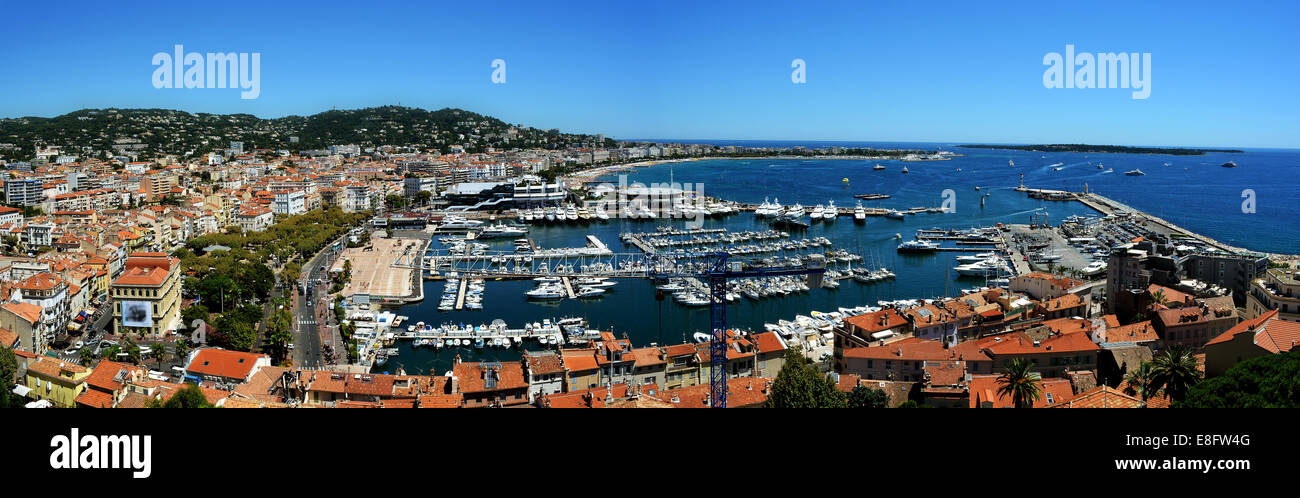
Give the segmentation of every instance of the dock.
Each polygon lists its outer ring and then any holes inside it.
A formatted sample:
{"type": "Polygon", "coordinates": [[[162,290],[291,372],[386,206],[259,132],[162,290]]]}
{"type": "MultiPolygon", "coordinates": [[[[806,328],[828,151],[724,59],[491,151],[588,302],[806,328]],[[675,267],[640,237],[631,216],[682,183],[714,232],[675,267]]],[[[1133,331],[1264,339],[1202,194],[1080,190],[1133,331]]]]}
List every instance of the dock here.
{"type": "Polygon", "coordinates": [[[566,298],[572,299],[576,297],[571,282],[571,278],[566,276],[567,277],[562,277],[562,281],[566,294],[566,298]]]}
{"type": "Polygon", "coordinates": [[[455,309],[459,310],[463,309],[464,305],[468,279],[464,278],[459,280],[459,287],[456,305],[455,309]]]}

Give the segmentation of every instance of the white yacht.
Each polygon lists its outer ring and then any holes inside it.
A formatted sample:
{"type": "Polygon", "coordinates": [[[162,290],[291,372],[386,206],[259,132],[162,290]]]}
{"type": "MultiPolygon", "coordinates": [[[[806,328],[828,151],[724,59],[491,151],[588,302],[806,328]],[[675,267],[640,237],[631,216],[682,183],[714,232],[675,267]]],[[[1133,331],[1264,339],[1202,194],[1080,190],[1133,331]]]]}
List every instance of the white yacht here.
{"type": "Polygon", "coordinates": [[[862,204],[859,200],[854,210],[854,221],[858,223],[865,222],[866,215],[865,214],[865,210],[862,204]]]}
{"type": "Polygon", "coordinates": [[[806,213],[803,206],[797,203],[796,204],[789,209],[790,210],[785,211],[784,215],[792,218],[799,219],[803,217],[806,213]]]}
{"type": "Polygon", "coordinates": [[[443,220],[439,228],[448,229],[468,229],[477,228],[483,224],[483,222],[478,220],[469,220],[460,216],[448,215],[443,220]]]}
{"type": "Polygon", "coordinates": [[[560,299],[564,297],[564,293],[562,289],[556,286],[543,286],[530,290],[525,293],[528,298],[535,299],[560,299]]]}
{"type": "Polygon", "coordinates": [[[498,224],[486,227],[479,235],[479,238],[516,237],[526,234],[528,230],[522,227],[516,227],[498,223],[498,224]]]}
{"type": "Polygon", "coordinates": [[[983,261],[964,265],[960,265],[954,268],[960,275],[967,276],[973,276],[996,277],[1007,275],[1012,273],[1007,264],[998,258],[990,258],[983,261]]]}
{"type": "Polygon", "coordinates": [[[994,252],[985,252],[972,255],[964,255],[956,257],[956,261],[960,263],[975,263],[984,261],[990,258],[995,258],[999,256],[999,254],[994,252]]]}
{"type": "Polygon", "coordinates": [[[824,206],[819,204],[813,208],[809,215],[811,222],[817,222],[823,219],[824,206]]]}
{"type": "Polygon", "coordinates": [[[833,201],[829,201],[825,210],[823,210],[823,220],[827,222],[831,222],[835,220],[838,216],[837,208],[833,201]]]}

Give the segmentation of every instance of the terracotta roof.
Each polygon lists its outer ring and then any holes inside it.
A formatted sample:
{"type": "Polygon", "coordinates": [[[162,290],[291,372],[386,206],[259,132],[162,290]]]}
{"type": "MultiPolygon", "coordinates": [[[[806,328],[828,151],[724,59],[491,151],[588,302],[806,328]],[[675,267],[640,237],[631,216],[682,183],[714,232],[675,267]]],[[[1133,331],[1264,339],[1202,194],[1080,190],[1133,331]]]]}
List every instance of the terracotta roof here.
{"type": "Polygon", "coordinates": [[[523,372],[522,362],[507,362],[499,363],[499,368],[491,366],[485,362],[462,362],[453,366],[453,375],[457,379],[460,392],[467,393],[487,392],[516,389],[527,388],[528,384],[523,372]],[[491,388],[487,387],[485,376],[491,373],[496,374],[495,386],[491,388]]]}
{"type": "Polygon", "coordinates": [[[113,408],[113,395],[106,392],[93,389],[88,389],[76,397],[75,403],[80,406],[92,408],[113,408]]]}
{"type": "Polygon", "coordinates": [[[19,343],[20,336],[16,333],[4,328],[0,328],[0,347],[12,348],[19,343]]]}
{"type": "Polygon", "coordinates": [[[1127,395],[1116,389],[1108,386],[1100,386],[1080,394],[1076,397],[1066,401],[1062,401],[1045,406],[1049,408],[1141,408],[1146,406],[1141,399],[1127,395]]]}
{"type": "Polygon", "coordinates": [[[258,359],[270,357],[266,355],[212,348],[199,350],[186,369],[197,374],[242,380],[247,379],[258,359]]]}
{"type": "Polygon", "coordinates": [[[586,349],[565,349],[560,351],[564,366],[568,371],[572,372],[594,370],[598,369],[598,364],[594,350],[586,349]]]}
{"type": "MultiPolygon", "coordinates": [[[[728,380],[727,403],[728,408],[751,407],[765,406],[768,397],[766,392],[772,379],[759,377],[740,377],[728,380]]],[[[663,391],[656,395],[655,398],[671,403],[674,408],[703,408],[709,406],[706,402],[711,395],[711,386],[707,384],[698,385],[663,391]]]]}
{"type": "Polygon", "coordinates": [[[75,374],[87,372],[86,368],[79,365],[48,357],[44,356],[38,357],[35,362],[29,363],[28,370],[39,373],[47,377],[56,378],[60,378],[64,372],[75,374]]]}
{"type": "Polygon", "coordinates": [[[107,360],[100,360],[94,367],[91,373],[85,380],[88,385],[107,392],[112,392],[116,391],[124,386],[124,382],[115,379],[129,380],[126,378],[118,377],[119,372],[123,371],[132,372],[139,375],[144,374],[144,369],[139,367],[107,360]]]}
{"type": "Polygon", "coordinates": [[[1157,332],[1152,326],[1150,320],[1117,327],[1108,327],[1105,333],[1105,342],[1142,342],[1155,341],[1159,339],[1157,332]]]}
{"type": "Polygon", "coordinates": [[[551,352],[541,354],[529,354],[524,356],[530,375],[540,375],[564,372],[564,363],[558,354],[551,352]]]}
{"type": "Polygon", "coordinates": [[[890,329],[908,324],[907,320],[894,309],[890,308],[875,312],[851,317],[844,319],[844,321],[866,331],[868,333],[872,333],[890,329]]]}
{"type": "Polygon", "coordinates": [[[42,311],[41,307],[34,304],[19,302],[8,302],[0,306],[0,307],[17,315],[33,325],[39,322],[42,311]]]}
{"type": "MultiPolygon", "coordinates": [[[[997,381],[998,375],[973,375],[969,382],[970,408],[979,408],[982,402],[991,402],[993,408],[1010,408],[1014,406],[1010,397],[998,394],[999,385],[997,381]]],[[[1049,405],[1048,400],[1050,396],[1051,404],[1060,403],[1074,398],[1073,389],[1068,379],[1060,378],[1041,379],[1042,391],[1039,399],[1033,403],[1033,408],[1041,408],[1049,405]]]]}
{"type": "Polygon", "coordinates": [[[1243,321],[1219,336],[1206,343],[1207,346],[1228,341],[1243,333],[1254,333],[1254,345],[1273,353],[1292,351],[1297,343],[1300,343],[1300,323],[1282,320],[1277,317],[1279,310],[1272,310],[1257,318],[1243,321]]]}

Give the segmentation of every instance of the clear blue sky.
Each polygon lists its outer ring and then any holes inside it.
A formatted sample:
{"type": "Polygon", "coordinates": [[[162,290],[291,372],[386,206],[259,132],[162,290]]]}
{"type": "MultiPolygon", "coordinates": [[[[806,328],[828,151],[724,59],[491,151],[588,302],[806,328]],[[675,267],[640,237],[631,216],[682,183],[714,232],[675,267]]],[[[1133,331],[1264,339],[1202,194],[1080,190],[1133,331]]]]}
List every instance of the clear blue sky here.
{"type": "Polygon", "coordinates": [[[1264,147],[1300,147],[1300,70],[1295,62],[1300,43],[1297,2],[1088,2],[1084,3],[870,2],[769,4],[765,2],[421,2],[375,2],[163,2],[120,5],[116,2],[15,2],[8,6],[0,80],[0,117],[52,116],[87,107],[151,107],[272,117],[397,103],[427,108],[458,107],[532,126],[629,138],[984,141],[1264,147]],[[189,52],[261,52],[261,96],[241,101],[237,90],[153,89],[151,57],[181,42],[189,52]],[[1063,51],[1069,42],[1081,52],[1151,52],[1153,77],[1150,99],[1134,101],[1126,89],[1046,89],[1042,83],[1044,54],[1063,51]],[[490,63],[498,57],[507,61],[507,84],[492,85],[490,63]],[[790,83],[793,58],[807,60],[807,84],[790,83]]]}

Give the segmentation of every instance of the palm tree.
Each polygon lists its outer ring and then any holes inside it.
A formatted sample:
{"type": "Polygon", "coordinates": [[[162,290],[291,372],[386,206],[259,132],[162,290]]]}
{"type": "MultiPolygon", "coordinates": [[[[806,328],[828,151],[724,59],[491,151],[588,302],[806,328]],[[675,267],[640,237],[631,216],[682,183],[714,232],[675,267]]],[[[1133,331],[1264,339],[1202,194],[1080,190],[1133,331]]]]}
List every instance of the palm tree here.
{"type": "Polygon", "coordinates": [[[1150,388],[1152,375],[1152,366],[1151,362],[1143,362],[1137,369],[1127,374],[1124,379],[1127,383],[1126,393],[1131,394],[1138,394],[1144,401],[1148,400],[1153,392],[1150,388]]]}
{"type": "Polygon", "coordinates": [[[1148,391],[1152,393],[1157,392],[1161,389],[1174,401],[1181,401],[1192,386],[1201,380],[1201,374],[1198,363],[1192,350],[1182,346],[1175,345],[1167,348],[1156,354],[1151,363],[1151,376],[1148,391]]]}
{"type": "Polygon", "coordinates": [[[999,386],[997,393],[1001,396],[1007,396],[1011,398],[1016,408],[1025,408],[1032,407],[1033,402],[1040,400],[1042,389],[1041,379],[1039,375],[1030,371],[1034,363],[1024,359],[1014,359],[1007,366],[1004,372],[997,379],[999,386]]]}

